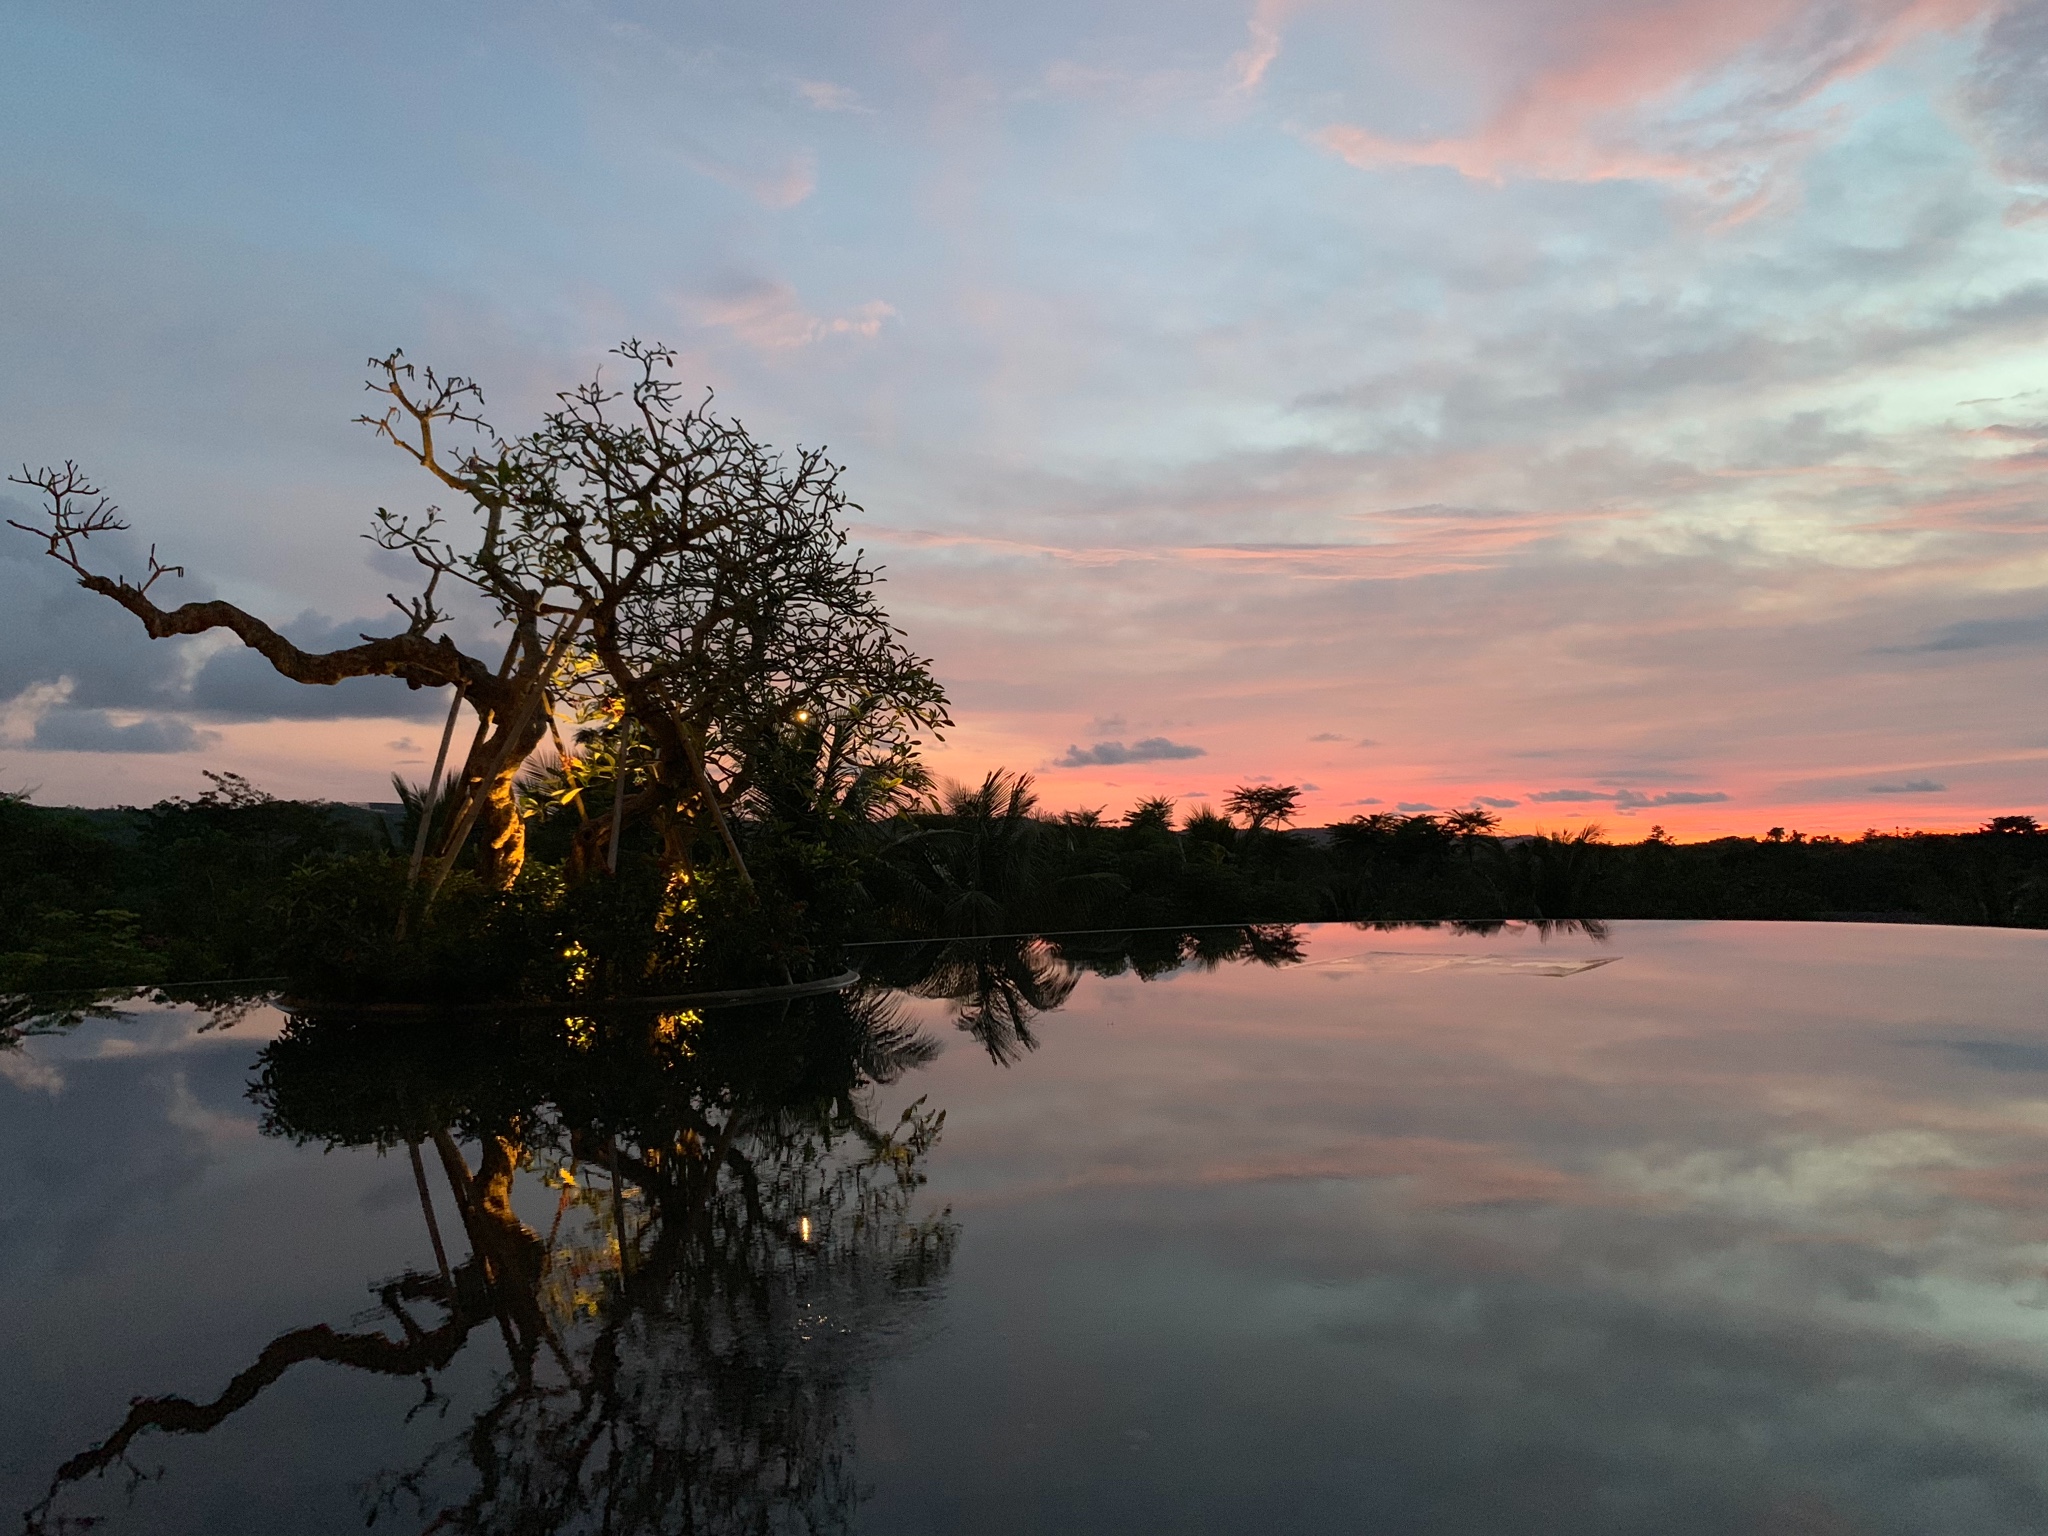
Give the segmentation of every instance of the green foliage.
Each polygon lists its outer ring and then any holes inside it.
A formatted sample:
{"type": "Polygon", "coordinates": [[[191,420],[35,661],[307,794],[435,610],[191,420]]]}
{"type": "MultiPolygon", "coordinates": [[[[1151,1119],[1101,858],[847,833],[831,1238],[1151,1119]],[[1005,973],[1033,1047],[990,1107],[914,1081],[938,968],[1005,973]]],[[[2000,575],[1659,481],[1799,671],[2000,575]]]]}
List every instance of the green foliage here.
{"type": "Polygon", "coordinates": [[[272,974],[278,969],[286,932],[279,894],[290,873],[307,863],[354,857],[382,844],[381,826],[375,834],[337,807],[321,803],[276,800],[233,774],[208,774],[215,786],[197,797],[168,799],[137,814],[137,839],[128,879],[145,926],[164,946],[170,978],[179,981],[272,974]]]}
{"type": "Polygon", "coordinates": [[[81,913],[60,908],[40,907],[24,914],[21,922],[11,924],[7,949],[0,951],[0,993],[146,985],[166,979],[164,954],[145,943],[137,914],[114,907],[81,913]]]}
{"type": "Polygon", "coordinates": [[[0,798],[0,954],[0,987],[14,989],[193,981],[277,973],[283,936],[280,896],[285,879],[302,864],[371,848],[382,840],[359,813],[331,805],[274,800],[234,774],[209,774],[213,786],[195,798],[166,800],[146,810],[87,813],[40,808],[17,796],[0,798]]]}

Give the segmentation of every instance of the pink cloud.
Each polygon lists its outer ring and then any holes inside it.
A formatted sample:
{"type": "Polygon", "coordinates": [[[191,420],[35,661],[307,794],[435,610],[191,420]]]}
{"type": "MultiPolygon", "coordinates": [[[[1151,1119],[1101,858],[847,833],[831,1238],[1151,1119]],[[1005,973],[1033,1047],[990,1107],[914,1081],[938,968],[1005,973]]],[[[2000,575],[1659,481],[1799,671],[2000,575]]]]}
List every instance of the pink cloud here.
{"type": "Polygon", "coordinates": [[[762,283],[729,296],[681,304],[699,323],[722,327],[753,348],[771,352],[800,348],[831,337],[876,337],[885,322],[898,314],[894,307],[878,299],[860,305],[849,314],[833,317],[814,315],[806,311],[793,287],[786,283],[762,283]]]}
{"type": "Polygon", "coordinates": [[[1236,93],[1256,90],[1281,51],[1283,21],[1297,6],[1297,0],[1259,0],[1247,22],[1247,43],[1230,61],[1231,87],[1236,93]]]}
{"type": "Polygon", "coordinates": [[[765,207],[778,210],[793,208],[807,200],[817,188],[816,157],[807,151],[791,155],[780,163],[766,168],[745,164],[698,150],[683,153],[680,157],[691,169],[743,192],[765,207]]]}
{"type": "Polygon", "coordinates": [[[868,114],[873,110],[862,103],[857,93],[848,87],[827,81],[800,79],[794,82],[797,92],[814,109],[825,112],[868,114]]]}
{"type": "Polygon", "coordinates": [[[1267,573],[1306,580],[1394,579],[1490,568],[1520,549],[1584,524],[1613,521],[1630,515],[1616,508],[1510,512],[1481,517],[1450,508],[1401,508],[1348,515],[1381,537],[1354,542],[1074,545],[968,532],[895,528],[865,524],[854,531],[874,543],[926,550],[957,550],[986,556],[1042,559],[1073,567],[1159,566],[1267,573]]]}
{"type": "Polygon", "coordinates": [[[1695,185],[1721,201],[1755,203],[1775,161],[1813,141],[1825,124],[1792,113],[1835,84],[1871,70],[1915,36],[1962,26],[1981,13],[1987,0],[1862,0],[1826,11],[1809,0],[1669,0],[1557,24],[1569,39],[1567,57],[1527,72],[1473,132],[1425,139],[1403,139],[1347,123],[1330,124],[1309,137],[1356,167],[1439,166],[1496,185],[1514,177],[1569,181],[1641,180],[1695,185]]]}

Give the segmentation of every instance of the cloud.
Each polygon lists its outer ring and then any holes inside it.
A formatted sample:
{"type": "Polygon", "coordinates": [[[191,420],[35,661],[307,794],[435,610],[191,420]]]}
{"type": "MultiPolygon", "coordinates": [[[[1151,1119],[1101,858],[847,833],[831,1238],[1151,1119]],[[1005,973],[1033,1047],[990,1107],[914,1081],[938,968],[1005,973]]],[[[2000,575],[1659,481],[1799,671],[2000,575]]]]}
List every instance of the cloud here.
{"type": "Polygon", "coordinates": [[[61,1094],[65,1085],[63,1073],[55,1064],[32,1058],[19,1049],[0,1048],[0,1077],[24,1092],[39,1092],[54,1098],[61,1094]]]}
{"type": "Polygon", "coordinates": [[[1868,793],[1885,794],[1916,794],[1945,792],[1948,786],[1935,780],[1924,779],[1909,779],[1897,784],[1875,784],[1868,787],[1868,793]]]}
{"type": "Polygon", "coordinates": [[[802,305],[794,288],[786,282],[758,282],[739,285],[727,292],[683,305],[698,323],[723,328],[750,346],[769,353],[804,347],[834,337],[872,338],[879,334],[885,322],[899,313],[892,305],[878,299],[857,306],[851,313],[832,317],[810,314],[802,305]]]}
{"type": "Polygon", "coordinates": [[[1321,787],[1317,784],[1309,782],[1304,782],[1298,786],[1303,792],[1320,792],[1321,787]]]}
{"type": "Polygon", "coordinates": [[[1983,34],[1963,98],[1998,170],[2013,183],[2048,183],[2048,12],[2035,0],[2008,0],[1983,34]]]}
{"type": "MultiPolygon", "coordinates": [[[[1566,22],[1545,17],[1546,5],[1528,7],[1532,24],[1550,20],[1563,47],[1537,45],[1510,22],[1495,34],[1496,63],[1507,77],[1501,99],[1472,131],[1426,138],[1399,137],[1351,123],[1334,123],[1309,135],[1312,141],[1360,169],[1402,166],[1448,168],[1471,180],[1499,185],[1512,178],[1584,182],[1628,180],[1688,185],[1723,203],[1755,203],[1786,164],[1826,138],[1832,125],[1817,99],[1832,86],[1872,70],[1916,34],[1960,26],[1984,9],[1984,0],[1858,0],[1825,9],[1787,0],[1670,0],[1654,6],[1584,7],[1566,22]]],[[[1996,74],[1983,74],[1983,95],[2004,104],[2012,94],[1996,74]]]]}
{"type": "Polygon", "coordinates": [[[1730,799],[1728,793],[1716,791],[1668,791],[1652,795],[1645,795],[1635,791],[1623,789],[1617,792],[1613,799],[1618,809],[1627,810],[1654,807],[1724,803],[1730,799]]]}
{"type": "MultiPolygon", "coordinates": [[[[1415,784],[1313,743],[1301,725],[1347,713],[1389,733],[1375,753],[1450,789],[1511,763],[1568,786],[1789,782],[1858,795],[1883,761],[1971,761],[1970,794],[2018,804],[2038,727],[2019,706],[2024,634],[1943,627],[2048,612],[2033,536],[2042,487],[1984,423],[2048,421],[2048,399],[2013,362],[2048,315],[2036,236],[2000,222],[2041,158],[2040,0],[1982,8],[1986,28],[1943,44],[1925,27],[1977,7],[1939,0],[1458,0],[1444,12],[1235,4],[1197,17],[1131,11],[1107,28],[966,16],[937,57],[906,71],[894,22],[855,25],[798,54],[737,46],[723,17],[668,50],[624,46],[604,71],[525,74],[532,92],[419,100],[445,127],[352,148],[371,221],[396,219],[423,188],[461,184],[504,237],[455,272],[430,249],[384,243],[375,280],[270,236],[296,219],[308,172],[269,139],[200,141],[150,92],[123,93],[107,135],[68,134],[61,110],[20,115],[59,204],[0,250],[0,332],[49,366],[0,380],[0,416],[23,454],[84,452],[116,475],[151,537],[273,613],[370,611],[380,591],[341,572],[361,510],[411,493],[329,459],[357,334],[470,338],[436,359],[482,375],[502,425],[517,428],[666,293],[709,330],[669,319],[725,402],[776,443],[830,441],[875,518],[961,541],[891,551],[886,604],[968,707],[932,767],[969,779],[1024,741],[1133,742],[1137,722],[1079,726],[1121,696],[1158,732],[1202,728],[1215,766],[1415,784]],[[1419,171],[1358,197],[1359,173],[1275,129],[1342,121],[1396,145],[1458,141],[1474,175],[1419,171]],[[1077,51],[1128,76],[1194,60],[1207,96],[1136,109],[1110,92],[1019,105],[1052,58],[1077,51]],[[246,168],[207,202],[176,164],[119,220],[64,191],[104,184],[116,144],[149,141],[170,121],[172,162],[246,168]],[[535,201],[461,146],[518,143],[519,121],[577,121],[601,119],[546,167],[576,197],[535,201]],[[1674,185],[1737,200],[1799,168],[1806,195],[1716,234],[1644,183],[1591,185],[1632,156],[1674,185]],[[792,218],[687,173],[678,157],[704,146],[770,202],[818,186],[792,218]],[[1889,662],[1868,648],[1919,640],[1955,653],[1889,662]],[[891,120],[837,113],[854,87],[891,120]],[[1226,58],[1247,95],[1218,108],[1226,58]],[[1544,763],[1508,755],[1564,741],[1572,749],[1544,763]],[[904,320],[860,312],[894,294],[904,320]]],[[[116,723],[176,713],[212,648],[158,642],[29,549],[39,582],[132,637],[134,658],[0,595],[0,700],[62,675],[116,723]]],[[[361,733],[362,762],[332,756],[340,734],[281,725],[234,737],[348,799],[373,792],[389,724],[361,733]]],[[[223,718],[274,717],[256,681],[208,673],[223,718]]],[[[30,38],[21,74],[60,102],[65,76],[30,38]]],[[[232,49],[179,56],[233,97],[232,49]]],[[[394,683],[363,686],[370,705],[428,702],[394,683]]],[[[189,772],[189,760],[135,758],[134,775],[189,772]]]]}
{"type": "Polygon", "coordinates": [[[2003,1072],[2035,1072],[2048,1071],[2048,1047],[2017,1041],[1985,1040],[1948,1040],[1937,1042],[1975,1064],[1988,1070],[2003,1072]]]}
{"type": "Polygon", "coordinates": [[[1358,799],[1340,802],[1341,806],[1365,806],[1380,805],[1384,803],[1379,797],[1365,797],[1358,799]]]}
{"type": "MultiPolygon", "coordinates": [[[[65,699],[74,707],[148,710],[175,706],[184,690],[198,643],[186,640],[151,641],[133,616],[106,599],[78,587],[70,575],[14,529],[0,526],[0,699],[18,698],[27,689],[68,679],[65,699]]],[[[105,570],[134,573],[147,557],[131,536],[117,533],[93,538],[93,561],[105,570]]],[[[201,580],[166,581],[177,601],[209,599],[216,594],[201,580]]],[[[17,499],[0,496],[0,517],[36,522],[33,511],[17,499]]]]}
{"type": "MultiPolygon", "coordinates": [[[[0,541],[0,700],[35,703],[34,721],[51,710],[47,725],[29,724],[12,733],[25,745],[84,742],[64,750],[167,752],[190,750],[212,739],[167,717],[189,711],[214,720],[385,718],[427,719],[446,709],[445,691],[411,690],[394,678],[363,678],[331,686],[307,686],[281,677],[265,660],[222,633],[152,642],[132,615],[97,594],[86,592],[12,530],[0,528],[9,538],[0,541]],[[104,714],[110,710],[149,716],[122,726],[104,714]]],[[[391,616],[334,620],[309,610],[276,627],[294,643],[315,651],[357,644],[362,634],[391,631],[391,616]]],[[[107,570],[133,572],[145,558],[131,538],[119,535],[93,540],[97,562],[107,570]]],[[[170,604],[215,596],[206,582],[186,578],[157,589],[170,604]]],[[[0,514],[30,520],[21,503],[0,497],[0,514]]]]}
{"type": "Polygon", "coordinates": [[[176,716],[141,714],[129,719],[118,718],[135,712],[76,707],[73,702],[77,690],[74,678],[62,677],[53,682],[33,684],[0,704],[0,743],[20,750],[107,753],[169,754],[195,750],[215,744],[219,739],[216,733],[198,731],[176,716]]]}
{"type": "Polygon", "coordinates": [[[1253,91],[1259,86],[1281,51],[1282,42],[1281,23],[1293,6],[1293,0],[1258,0],[1247,22],[1247,39],[1244,47],[1232,56],[1230,61],[1231,91],[1241,93],[1253,91]]]}
{"type": "Polygon", "coordinates": [[[31,750],[70,751],[74,752],[164,754],[197,751],[217,744],[221,738],[217,732],[199,731],[185,721],[170,716],[148,716],[121,724],[109,712],[100,710],[72,710],[58,708],[43,714],[37,721],[33,735],[25,745],[31,750]]]}
{"type": "Polygon", "coordinates": [[[239,648],[218,653],[201,669],[190,690],[189,706],[207,720],[429,719],[446,713],[449,695],[445,689],[411,689],[398,679],[378,677],[348,679],[332,685],[299,683],[280,675],[255,653],[239,648]]]}
{"type": "Polygon", "coordinates": [[[1345,737],[1338,733],[1323,732],[1312,735],[1307,739],[1313,742],[1322,743],[1344,741],[1345,737]]]}
{"type": "Polygon", "coordinates": [[[794,82],[796,90],[814,109],[825,112],[869,114],[874,110],[863,104],[855,91],[845,86],[821,80],[799,79],[794,82]]]}
{"type": "MultiPolygon", "coordinates": [[[[330,685],[305,685],[282,676],[255,652],[238,645],[215,651],[202,663],[180,703],[207,718],[216,720],[397,718],[426,720],[446,713],[449,695],[445,689],[411,689],[398,679],[385,677],[354,678],[330,685]]],[[[296,645],[315,653],[359,644],[364,635],[392,631],[392,618],[332,620],[310,610],[276,628],[296,645]]]]}
{"type": "Polygon", "coordinates": [[[1055,760],[1054,766],[1068,768],[1091,766],[1110,766],[1158,761],[1189,759],[1207,755],[1205,749],[1199,746],[1176,743],[1164,737],[1141,739],[1128,748],[1120,741],[1099,742],[1086,749],[1071,745],[1063,756],[1055,760]]]}
{"type": "Polygon", "coordinates": [[[1911,645],[1879,648],[1879,653],[1894,654],[1957,652],[2008,646],[2048,644],[2048,616],[1998,619],[1974,619],[1958,621],[1939,628],[1925,640],[1911,645]]]}
{"type": "Polygon", "coordinates": [[[1676,790],[1648,794],[1629,789],[1600,791],[1578,788],[1563,789],[1529,793],[1527,799],[1535,803],[1611,803],[1624,814],[1646,808],[1724,803],[1730,798],[1725,792],[1676,790]]]}
{"type": "Polygon", "coordinates": [[[1519,800],[1508,798],[1500,798],[1485,796],[1473,796],[1474,803],[1500,809],[1513,808],[1520,804],[1519,800]]]}
{"type": "Polygon", "coordinates": [[[1435,804],[1424,802],[1400,802],[1395,806],[1398,811],[1406,813],[1413,813],[1432,812],[1440,809],[1435,804]]]}
{"type": "Polygon", "coordinates": [[[681,150],[678,158],[696,172],[737,189],[765,207],[781,211],[793,208],[807,200],[817,189],[817,162],[810,152],[800,152],[766,167],[728,158],[699,148],[681,150]]]}

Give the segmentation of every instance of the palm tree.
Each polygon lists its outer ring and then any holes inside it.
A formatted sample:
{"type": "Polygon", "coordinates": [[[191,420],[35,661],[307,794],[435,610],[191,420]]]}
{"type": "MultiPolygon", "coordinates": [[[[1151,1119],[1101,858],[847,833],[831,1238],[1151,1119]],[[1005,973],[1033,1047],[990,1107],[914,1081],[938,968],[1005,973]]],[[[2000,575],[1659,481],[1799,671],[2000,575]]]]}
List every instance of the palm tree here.
{"type": "Polygon", "coordinates": [[[953,936],[994,934],[1019,923],[1037,891],[1041,872],[1031,776],[999,769],[990,771],[977,787],[947,782],[935,795],[919,827],[896,839],[889,849],[891,867],[902,877],[900,894],[914,925],[925,932],[953,936]]]}
{"type": "Polygon", "coordinates": [[[1488,880],[1505,915],[1538,919],[1586,917],[1605,834],[1600,824],[1589,822],[1573,833],[1541,834],[1506,845],[1496,845],[1488,880]]]}

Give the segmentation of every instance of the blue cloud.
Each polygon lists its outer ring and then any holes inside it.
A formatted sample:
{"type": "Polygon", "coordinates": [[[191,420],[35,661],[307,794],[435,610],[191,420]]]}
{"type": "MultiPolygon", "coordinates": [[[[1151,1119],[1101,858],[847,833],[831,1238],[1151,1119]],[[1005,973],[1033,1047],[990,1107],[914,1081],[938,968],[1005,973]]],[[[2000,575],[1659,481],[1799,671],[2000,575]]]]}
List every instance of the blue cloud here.
{"type": "Polygon", "coordinates": [[[1914,644],[1880,648],[1883,653],[1904,654],[1970,651],[1998,647],[2048,644],[2048,615],[2033,617],[1965,620],[1941,627],[1925,640],[1914,644]]]}
{"type": "Polygon", "coordinates": [[[1909,794],[1946,792],[1947,788],[1945,784],[1929,779],[1909,779],[1897,784],[1876,784],[1868,787],[1868,792],[1880,794],[1909,794]]]}
{"type": "MultiPolygon", "coordinates": [[[[227,720],[380,718],[431,719],[446,711],[449,694],[443,689],[411,689],[398,679],[386,677],[354,678],[330,685],[304,685],[280,675],[260,654],[238,645],[210,656],[192,680],[188,706],[210,718],[227,720]]],[[[315,653],[359,644],[365,635],[394,632],[390,617],[333,621],[311,612],[277,628],[294,643],[315,653]]]]}
{"type": "Polygon", "coordinates": [[[32,750],[114,753],[164,754],[197,751],[219,742],[218,733],[197,730],[187,722],[171,717],[146,717],[125,725],[115,723],[106,711],[59,709],[42,715],[27,746],[32,750]]]}
{"type": "Polygon", "coordinates": [[[1502,809],[1517,807],[1520,803],[1517,799],[1501,798],[1483,796],[1474,796],[1474,803],[1490,807],[1502,809]]]}
{"type": "Polygon", "coordinates": [[[1528,800],[1537,803],[1611,803],[1620,811],[1627,812],[1645,808],[1722,803],[1731,798],[1725,792],[1676,790],[1650,794],[1628,789],[1603,791],[1575,788],[1529,793],[1528,800]]]}
{"type": "Polygon", "coordinates": [[[1424,802],[1399,802],[1395,808],[1399,811],[1405,813],[1417,813],[1437,811],[1439,808],[1433,804],[1424,802]]]}
{"type": "Polygon", "coordinates": [[[1099,742],[1088,748],[1070,745],[1066,753],[1055,761],[1056,767],[1075,768],[1090,766],[1110,766],[1158,761],[1190,759],[1205,756],[1207,751],[1200,746],[1176,743],[1164,737],[1140,739],[1128,748],[1121,742],[1099,742]]]}
{"type": "Polygon", "coordinates": [[[1618,809],[1628,810],[1652,807],[1722,803],[1730,798],[1725,792],[1667,791],[1652,796],[1629,790],[1621,790],[1613,798],[1618,809]]]}

